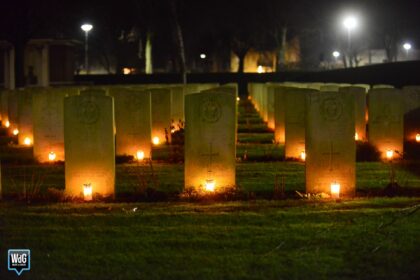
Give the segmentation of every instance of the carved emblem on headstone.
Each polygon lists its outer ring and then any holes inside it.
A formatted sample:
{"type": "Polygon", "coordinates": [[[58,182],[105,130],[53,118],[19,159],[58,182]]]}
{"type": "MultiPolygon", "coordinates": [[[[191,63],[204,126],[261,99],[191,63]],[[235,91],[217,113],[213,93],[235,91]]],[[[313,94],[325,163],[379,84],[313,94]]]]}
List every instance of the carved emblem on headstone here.
{"type": "Polygon", "coordinates": [[[213,97],[214,98],[210,97],[206,99],[205,99],[203,103],[202,102],[201,112],[201,116],[203,121],[208,123],[212,123],[216,122],[220,119],[222,112],[222,108],[219,102],[213,97]]]}
{"type": "Polygon", "coordinates": [[[341,116],[343,112],[343,106],[342,104],[338,98],[327,98],[322,101],[321,108],[321,112],[323,119],[329,121],[333,121],[338,120],[341,116]]]}
{"type": "Polygon", "coordinates": [[[94,101],[87,99],[85,99],[80,102],[78,110],[79,112],[78,117],[80,122],[84,124],[91,124],[96,123],[99,117],[99,109],[97,105],[94,101]]]}

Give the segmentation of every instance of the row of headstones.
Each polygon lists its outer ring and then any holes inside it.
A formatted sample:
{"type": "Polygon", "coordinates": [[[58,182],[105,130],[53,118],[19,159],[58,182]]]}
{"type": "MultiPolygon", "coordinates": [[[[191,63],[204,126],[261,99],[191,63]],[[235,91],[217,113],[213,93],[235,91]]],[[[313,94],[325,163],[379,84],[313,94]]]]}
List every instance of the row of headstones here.
{"type": "MultiPolygon", "coordinates": [[[[171,134],[181,126],[184,120],[184,95],[199,91],[216,86],[218,84],[190,84],[186,86],[172,85],[165,86],[161,85],[130,86],[124,87],[87,87],[37,88],[29,88],[21,90],[1,92],[0,118],[3,126],[7,126],[18,135],[18,144],[22,145],[33,146],[34,158],[40,162],[49,162],[52,156],[56,161],[64,161],[64,100],[66,96],[74,96],[86,89],[94,89],[103,90],[115,99],[115,120],[118,137],[116,137],[116,151],[117,155],[137,156],[137,152],[141,151],[144,157],[148,158],[151,152],[152,141],[156,144],[171,140],[171,134]]],[[[96,108],[83,108],[78,113],[79,118],[89,117],[93,112],[88,111],[96,108]]]]}
{"type": "MultiPolygon", "coordinates": [[[[356,140],[368,140],[373,145],[386,157],[389,151],[402,153],[404,136],[403,121],[404,113],[409,114],[420,108],[420,87],[406,87],[401,91],[385,85],[375,86],[371,89],[365,85],[346,85],[296,84],[287,83],[283,84],[251,84],[250,89],[251,99],[262,116],[275,131],[275,137],[277,142],[285,144],[285,158],[300,158],[305,161],[306,189],[307,193],[331,193],[338,190],[344,196],[353,196],[355,192],[355,172],[356,140]],[[366,133],[367,122],[369,122],[368,137],[366,133]]],[[[420,120],[407,134],[410,141],[414,141],[420,130],[420,120]]]]}
{"type": "MultiPolygon", "coordinates": [[[[86,195],[85,190],[89,189],[89,193],[98,193],[104,196],[113,196],[115,192],[115,142],[120,138],[134,137],[127,148],[135,144],[137,148],[144,143],[150,147],[152,118],[156,115],[151,112],[156,108],[156,114],[170,114],[171,110],[168,91],[163,89],[133,89],[111,88],[106,92],[100,89],[79,90],[74,88],[40,89],[9,94],[6,104],[11,105],[9,100],[16,96],[18,100],[18,112],[17,122],[25,133],[30,129],[25,127],[31,124],[23,122],[27,113],[33,121],[34,143],[43,142],[42,147],[47,152],[53,148],[63,148],[62,154],[65,155],[65,188],[67,195],[75,196],[86,195]]],[[[185,92],[182,96],[182,116],[185,103],[185,186],[189,187],[210,189],[215,187],[217,181],[218,186],[235,186],[236,132],[236,108],[237,88],[235,84],[202,91],[201,88],[211,88],[212,85],[202,85],[185,92]]],[[[9,122],[9,111],[2,110],[2,120],[9,122]]]]}
{"type": "MultiPolygon", "coordinates": [[[[371,89],[369,85],[358,84],[354,85],[346,84],[298,83],[288,82],[284,83],[250,84],[249,90],[252,101],[262,117],[275,132],[275,142],[285,144],[285,158],[298,158],[304,149],[305,143],[305,95],[314,92],[328,92],[351,93],[355,109],[355,125],[353,139],[360,141],[368,141],[381,152],[381,156],[385,159],[387,151],[396,151],[403,155],[403,141],[415,142],[419,137],[420,130],[419,125],[415,125],[418,113],[412,114],[415,110],[420,108],[420,86],[407,86],[400,90],[388,85],[374,85],[371,89]],[[413,115],[411,122],[404,127],[404,116],[410,120],[410,114],[413,115]]],[[[333,110],[341,110],[339,107],[333,110]]],[[[323,131],[322,127],[318,128],[323,131]]]]}

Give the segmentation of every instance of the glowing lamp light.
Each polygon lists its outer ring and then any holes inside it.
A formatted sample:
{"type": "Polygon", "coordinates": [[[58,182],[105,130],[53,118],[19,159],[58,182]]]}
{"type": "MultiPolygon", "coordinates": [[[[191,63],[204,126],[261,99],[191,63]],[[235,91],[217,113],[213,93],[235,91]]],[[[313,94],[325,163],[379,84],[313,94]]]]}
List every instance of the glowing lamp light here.
{"type": "Polygon", "coordinates": [[[91,201],[92,199],[92,188],[91,183],[85,183],[87,184],[83,184],[83,192],[84,200],[87,201],[91,201]]]}
{"type": "Polygon", "coordinates": [[[205,190],[209,192],[213,192],[215,189],[215,181],[212,179],[207,179],[205,183],[205,190]]]}
{"type": "Polygon", "coordinates": [[[33,143],[32,142],[30,138],[29,137],[25,137],[24,140],[24,145],[29,146],[33,143]]]}
{"type": "Polygon", "coordinates": [[[8,128],[10,127],[10,122],[8,121],[5,122],[5,127],[8,128]]]}
{"type": "Polygon", "coordinates": [[[171,131],[172,134],[176,132],[176,129],[174,128],[172,128],[171,131]]]}
{"type": "Polygon", "coordinates": [[[257,69],[257,73],[264,73],[264,70],[262,66],[260,65],[258,65],[257,69]]]}
{"type": "Polygon", "coordinates": [[[202,53],[201,52],[200,57],[201,59],[205,59],[206,58],[206,54],[202,53]]]}
{"type": "Polygon", "coordinates": [[[81,27],[82,30],[86,32],[90,32],[88,31],[92,30],[93,26],[90,24],[83,24],[81,27]]]}
{"type": "Polygon", "coordinates": [[[355,136],[355,140],[358,141],[359,139],[358,133],[356,131],[355,136]]]}
{"type": "Polygon", "coordinates": [[[306,152],[304,151],[303,150],[300,154],[300,159],[303,161],[307,160],[306,159],[306,152]]]}
{"type": "Polygon", "coordinates": [[[238,97],[235,99],[239,102],[240,101],[240,97],[238,97]]]}
{"type": "Polygon", "coordinates": [[[160,141],[159,137],[155,136],[156,137],[153,137],[152,141],[154,145],[159,145],[160,141]]]}
{"type": "Polygon", "coordinates": [[[336,51],[335,50],[332,54],[334,58],[338,58],[340,56],[340,52],[336,51]]]}
{"type": "Polygon", "coordinates": [[[415,138],[417,143],[419,143],[420,141],[420,133],[417,133],[415,138]]]}
{"type": "Polygon", "coordinates": [[[391,160],[393,158],[393,154],[394,154],[393,150],[388,150],[387,149],[386,154],[387,159],[391,160]]]}
{"type": "Polygon", "coordinates": [[[51,151],[48,155],[48,158],[50,162],[56,161],[55,160],[56,158],[56,154],[55,153],[51,151]]]}
{"type": "Polygon", "coordinates": [[[130,72],[132,72],[130,68],[123,68],[123,73],[124,75],[128,75],[132,73],[130,72]]]}
{"type": "Polygon", "coordinates": [[[356,17],[352,16],[349,16],[344,19],[343,24],[346,29],[351,30],[357,27],[358,23],[358,21],[356,17]]]}
{"type": "Polygon", "coordinates": [[[340,194],[340,184],[336,182],[332,182],[334,183],[331,183],[330,190],[331,194],[331,198],[339,198],[340,194]]]}
{"type": "Polygon", "coordinates": [[[17,129],[15,129],[12,131],[13,135],[18,135],[19,134],[19,130],[17,129]]]}
{"type": "Polygon", "coordinates": [[[144,155],[145,156],[143,151],[141,150],[140,150],[136,152],[136,157],[138,161],[142,161],[144,159],[144,155]]]}
{"type": "Polygon", "coordinates": [[[403,48],[407,51],[411,49],[412,47],[410,43],[404,43],[403,46],[403,48]]]}

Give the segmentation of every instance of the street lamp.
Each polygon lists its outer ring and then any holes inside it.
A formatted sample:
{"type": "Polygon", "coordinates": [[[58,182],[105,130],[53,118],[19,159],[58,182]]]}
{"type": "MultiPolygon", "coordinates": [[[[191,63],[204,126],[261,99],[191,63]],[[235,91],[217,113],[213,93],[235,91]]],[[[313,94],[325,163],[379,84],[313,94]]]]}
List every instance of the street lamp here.
{"type": "Polygon", "coordinates": [[[405,49],[406,53],[406,58],[408,61],[409,51],[412,47],[413,46],[409,43],[407,42],[403,44],[403,48],[405,49]]]}
{"type": "Polygon", "coordinates": [[[85,64],[86,74],[90,73],[89,72],[88,57],[88,32],[92,30],[93,26],[94,25],[88,24],[83,24],[81,27],[81,28],[85,33],[85,64]]]}
{"type": "Polygon", "coordinates": [[[358,21],[356,17],[354,16],[348,16],[344,18],[343,23],[344,27],[347,29],[348,41],[348,49],[350,65],[352,68],[352,61],[350,53],[351,53],[351,34],[352,30],[356,28],[358,25],[358,21]]]}

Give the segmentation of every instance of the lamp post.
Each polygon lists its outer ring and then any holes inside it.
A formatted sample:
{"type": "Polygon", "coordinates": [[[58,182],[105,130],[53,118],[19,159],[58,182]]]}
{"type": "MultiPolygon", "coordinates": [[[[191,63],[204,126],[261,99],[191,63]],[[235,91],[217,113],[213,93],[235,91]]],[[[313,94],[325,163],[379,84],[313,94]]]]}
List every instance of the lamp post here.
{"type": "Polygon", "coordinates": [[[85,66],[86,74],[89,74],[88,54],[88,35],[89,31],[91,31],[93,27],[93,25],[89,24],[83,24],[81,27],[81,28],[85,33],[85,66]]]}
{"type": "Polygon", "coordinates": [[[352,30],[356,28],[358,24],[358,21],[356,17],[352,16],[346,16],[348,17],[344,18],[343,23],[344,27],[347,29],[348,45],[348,53],[350,65],[351,68],[353,65],[351,55],[351,40],[352,30]]]}
{"type": "Polygon", "coordinates": [[[403,48],[405,49],[406,53],[406,60],[408,60],[409,55],[409,51],[412,47],[413,46],[409,43],[407,42],[403,44],[403,48]]]}

